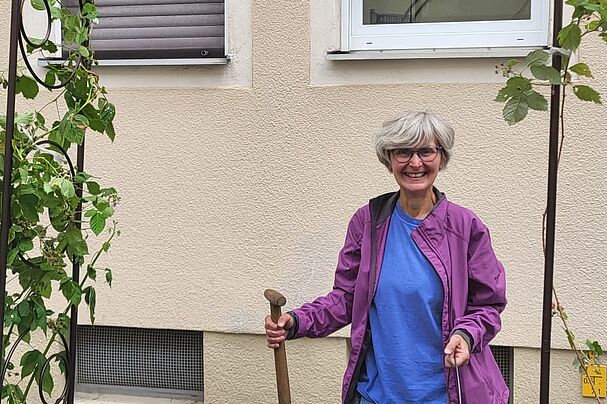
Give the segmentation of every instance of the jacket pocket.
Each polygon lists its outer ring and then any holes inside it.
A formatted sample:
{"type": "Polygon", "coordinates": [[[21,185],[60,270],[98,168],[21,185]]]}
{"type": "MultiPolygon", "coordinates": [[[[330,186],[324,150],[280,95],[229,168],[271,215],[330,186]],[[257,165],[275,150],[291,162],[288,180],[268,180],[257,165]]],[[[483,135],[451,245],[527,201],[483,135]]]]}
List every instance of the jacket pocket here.
{"type": "Polygon", "coordinates": [[[504,383],[496,363],[493,358],[489,349],[471,355],[468,365],[459,368],[460,380],[462,392],[462,404],[506,404],[508,400],[507,388],[504,383]],[[486,357],[488,353],[491,357],[486,357]],[[504,394],[506,397],[504,401],[504,394]]]}

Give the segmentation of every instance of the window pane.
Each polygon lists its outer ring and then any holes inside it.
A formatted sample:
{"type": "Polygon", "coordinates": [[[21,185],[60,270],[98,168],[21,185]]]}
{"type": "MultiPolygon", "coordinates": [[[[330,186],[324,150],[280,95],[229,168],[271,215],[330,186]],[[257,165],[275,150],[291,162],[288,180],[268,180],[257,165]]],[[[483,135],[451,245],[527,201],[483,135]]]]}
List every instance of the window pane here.
{"type": "Polygon", "coordinates": [[[530,20],[531,0],[406,0],[363,0],[363,25],[376,24],[421,23],[444,22],[484,21],[503,20],[530,20]]]}

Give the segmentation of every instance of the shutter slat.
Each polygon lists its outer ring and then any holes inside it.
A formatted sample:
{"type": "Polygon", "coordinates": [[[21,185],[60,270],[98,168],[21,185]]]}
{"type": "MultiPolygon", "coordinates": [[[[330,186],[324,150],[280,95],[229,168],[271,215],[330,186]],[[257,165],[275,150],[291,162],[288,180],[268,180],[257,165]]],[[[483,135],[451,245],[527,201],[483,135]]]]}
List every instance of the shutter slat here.
{"type": "Polygon", "coordinates": [[[118,6],[98,7],[98,11],[101,17],[106,18],[119,16],[123,17],[146,16],[186,15],[197,14],[223,14],[224,8],[223,3],[206,3],[202,4],[174,5],[132,6],[118,6]]]}
{"type": "MultiPolygon", "coordinates": [[[[99,23],[94,26],[92,32],[91,45],[98,59],[134,58],[167,58],[216,57],[225,55],[224,1],[220,0],[96,0],[99,23]]],[[[63,0],[62,4],[70,9],[74,15],[78,13],[78,0],[63,0]]]]}
{"type": "Polygon", "coordinates": [[[100,18],[99,23],[95,27],[93,32],[98,29],[113,28],[121,28],[168,27],[201,26],[215,26],[224,24],[224,15],[191,15],[187,16],[181,15],[179,16],[158,16],[142,17],[120,18],[100,18]]]}
{"type": "Polygon", "coordinates": [[[203,50],[207,48],[222,48],[224,39],[221,37],[201,37],[199,38],[154,38],[121,40],[101,40],[95,41],[94,51],[120,50],[173,49],[198,49],[203,50]]]}
{"type": "MultiPolygon", "coordinates": [[[[224,10],[224,3],[206,3],[202,4],[159,5],[145,6],[137,5],[117,6],[97,7],[99,18],[122,17],[153,16],[167,16],[211,14],[223,14],[224,10]]],[[[73,14],[77,14],[77,8],[68,7],[73,14]]]]}
{"type": "MultiPolygon", "coordinates": [[[[95,3],[96,7],[110,6],[139,5],[170,5],[189,4],[212,3],[225,3],[221,0],[96,0],[95,3]]],[[[63,0],[61,4],[65,7],[74,8],[79,8],[79,0],[63,0]]]]}
{"type": "Polygon", "coordinates": [[[191,38],[208,37],[223,37],[224,33],[224,26],[201,26],[199,27],[178,27],[168,30],[162,27],[138,28],[121,28],[99,29],[95,29],[92,34],[92,40],[95,41],[110,39],[122,39],[124,40],[150,38],[174,38],[187,37],[191,38]]]}

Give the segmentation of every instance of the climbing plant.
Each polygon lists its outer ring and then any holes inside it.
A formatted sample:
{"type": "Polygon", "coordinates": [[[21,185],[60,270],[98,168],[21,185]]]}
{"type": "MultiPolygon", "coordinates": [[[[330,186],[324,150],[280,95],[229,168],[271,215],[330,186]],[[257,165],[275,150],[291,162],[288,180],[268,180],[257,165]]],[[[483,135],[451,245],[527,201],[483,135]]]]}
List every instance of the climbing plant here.
{"type": "MultiPolygon", "coordinates": [[[[547,64],[551,59],[550,53],[544,50],[536,50],[529,53],[524,60],[512,59],[496,67],[496,73],[502,73],[507,80],[505,86],[498,91],[496,101],[505,103],[502,112],[504,120],[509,124],[513,125],[523,120],[530,110],[548,111],[548,102],[542,89],[555,85],[560,86],[560,133],[557,166],[562,154],[565,135],[565,111],[567,95],[572,93],[580,100],[598,104],[602,103],[601,94],[589,85],[588,81],[593,78],[591,67],[583,62],[571,63],[573,54],[578,51],[581,44],[589,38],[598,36],[607,46],[607,0],[568,0],[564,3],[574,8],[571,21],[558,32],[559,49],[552,50],[561,54],[561,65],[559,69],[547,64]]],[[[553,296],[554,300],[552,314],[559,318],[569,344],[575,355],[574,365],[586,376],[591,385],[596,401],[601,404],[596,387],[593,382],[594,378],[588,376],[589,368],[600,363],[603,350],[599,342],[593,339],[578,340],[568,324],[568,316],[558,297],[557,290],[553,286],[553,296]]],[[[547,210],[544,211],[542,232],[545,255],[546,214],[547,210]]]]}
{"type": "MultiPolygon", "coordinates": [[[[113,122],[116,111],[92,66],[96,64],[89,40],[92,28],[97,20],[97,10],[92,0],[81,2],[79,12],[72,12],[57,0],[31,0],[31,7],[46,14],[48,26],[45,38],[32,38],[21,26],[20,51],[15,85],[17,95],[28,102],[16,105],[42,105],[29,111],[15,112],[12,145],[13,169],[11,173],[3,173],[7,118],[0,114],[0,178],[12,181],[11,224],[2,222],[2,226],[10,225],[8,250],[0,252],[7,255],[7,275],[3,325],[4,329],[1,400],[10,403],[25,403],[31,389],[36,385],[43,402],[58,395],[62,398],[67,392],[57,393],[51,370],[55,365],[62,374],[68,372],[68,341],[71,308],[84,302],[88,307],[91,322],[95,321],[96,283],[102,277],[111,287],[113,271],[100,265],[100,257],[108,251],[113,240],[119,233],[112,217],[119,198],[115,188],[102,185],[100,179],[88,172],[77,172],[70,159],[89,131],[103,134],[113,141],[115,136],[113,122]],[[63,56],[61,63],[48,65],[42,78],[31,68],[30,61],[58,51],[60,46],[63,56]],[[59,21],[62,33],[62,45],[48,39],[53,21],[59,21]],[[78,282],[70,276],[72,264],[81,265],[83,276],[78,282]],[[51,310],[50,298],[56,302],[58,294],[65,303],[61,310],[51,310]],[[38,342],[42,337],[44,344],[38,342]]],[[[0,83],[5,97],[9,79],[6,68],[0,75],[0,83]]]]}

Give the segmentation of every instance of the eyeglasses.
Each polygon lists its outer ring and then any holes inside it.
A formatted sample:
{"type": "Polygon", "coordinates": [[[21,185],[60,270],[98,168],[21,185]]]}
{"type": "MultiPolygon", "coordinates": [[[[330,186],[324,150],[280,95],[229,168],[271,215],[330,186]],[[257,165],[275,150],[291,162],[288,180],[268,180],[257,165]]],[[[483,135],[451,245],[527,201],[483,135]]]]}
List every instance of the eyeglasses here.
{"type": "Polygon", "coordinates": [[[414,154],[417,154],[421,161],[425,162],[429,162],[434,161],[440,151],[444,150],[444,147],[432,146],[426,146],[419,148],[399,148],[391,150],[391,153],[395,160],[400,163],[406,163],[410,161],[414,154]]]}

